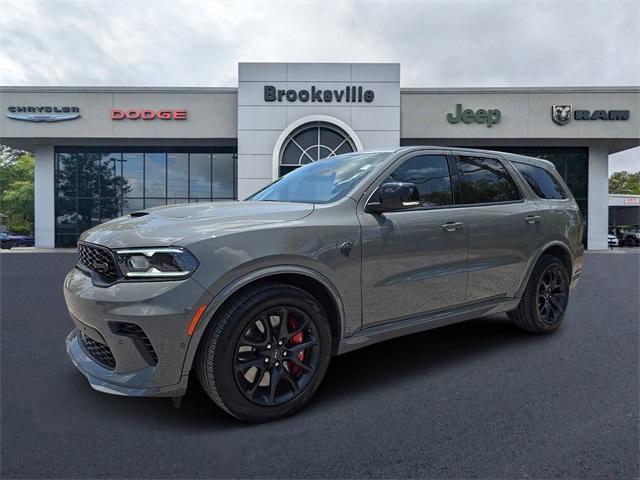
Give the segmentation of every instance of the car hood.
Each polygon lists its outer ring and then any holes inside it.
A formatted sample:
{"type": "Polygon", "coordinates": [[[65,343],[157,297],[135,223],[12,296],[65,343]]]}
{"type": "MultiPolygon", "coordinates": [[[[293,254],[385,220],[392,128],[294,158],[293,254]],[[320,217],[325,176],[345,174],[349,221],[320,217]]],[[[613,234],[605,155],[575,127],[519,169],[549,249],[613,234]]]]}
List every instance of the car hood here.
{"type": "Polygon", "coordinates": [[[83,233],[79,240],[106,246],[111,248],[180,245],[187,245],[195,241],[225,234],[234,231],[272,226],[301,219],[310,214],[314,208],[312,204],[273,202],[244,202],[233,201],[189,204],[158,207],[138,212],[103,223],[83,233]]]}

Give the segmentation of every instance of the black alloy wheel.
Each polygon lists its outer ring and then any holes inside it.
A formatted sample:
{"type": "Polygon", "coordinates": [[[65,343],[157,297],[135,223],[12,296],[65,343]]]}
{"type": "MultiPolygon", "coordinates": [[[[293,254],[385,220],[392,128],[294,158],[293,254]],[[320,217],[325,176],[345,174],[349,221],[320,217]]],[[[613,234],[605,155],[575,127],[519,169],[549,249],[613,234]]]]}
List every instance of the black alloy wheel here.
{"type": "Polygon", "coordinates": [[[250,401],[265,406],[275,406],[284,404],[299,394],[310,382],[318,366],[320,355],[317,329],[305,312],[292,306],[283,305],[263,311],[254,318],[243,333],[237,343],[234,361],[234,371],[239,388],[250,401]]]}
{"type": "Polygon", "coordinates": [[[509,318],[519,327],[527,331],[539,333],[548,333],[557,329],[563,321],[568,303],[570,288],[570,267],[561,259],[555,256],[545,255],[538,260],[529,277],[518,306],[508,313],[509,318]]]}
{"type": "Polygon", "coordinates": [[[307,404],[319,387],[327,370],[332,352],[332,338],[330,324],[323,306],[307,291],[292,285],[277,282],[266,282],[243,290],[226,302],[210,321],[199,344],[194,366],[201,385],[213,401],[226,412],[242,420],[252,422],[264,422],[289,416],[307,404]]]}
{"type": "Polygon", "coordinates": [[[562,317],[566,308],[568,296],[568,286],[564,276],[561,273],[557,265],[551,265],[545,270],[541,276],[538,288],[538,313],[542,321],[546,324],[552,325],[559,321],[562,317]]]}

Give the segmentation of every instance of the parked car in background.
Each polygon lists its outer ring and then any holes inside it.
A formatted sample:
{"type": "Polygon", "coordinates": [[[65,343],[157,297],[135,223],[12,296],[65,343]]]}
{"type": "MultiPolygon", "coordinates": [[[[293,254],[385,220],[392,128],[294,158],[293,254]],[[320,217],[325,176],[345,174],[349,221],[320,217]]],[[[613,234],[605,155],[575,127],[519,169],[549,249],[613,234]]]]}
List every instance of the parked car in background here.
{"type": "Polygon", "coordinates": [[[610,232],[608,235],[608,245],[611,247],[618,246],[619,244],[618,238],[614,234],[610,232]]]}
{"type": "Polygon", "coordinates": [[[623,245],[627,247],[632,247],[640,245],[640,228],[635,226],[618,226],[615,230],[615,234],[618,239],[620,245],[623,245]]]}
{"type": "Polygon", "coordinates": [[[8,234],[4,233],[0,233],[0,248],[3,249],[10,249],[17,246],[17,241],[11,238],[8,234]]]}
{"type": "Polygon", "coordinates": [[[34,246],[34,238],[27,236],[14,233],[10,232],[6,232],[10,239],[14,240],[16,242],[16,246],[26,247],[30,247],[34,246]]]}
{"type": "MultiPolygon", "coordinates": [[[[410,147],[340,155],[302,166],[242,202],[203,203],[152,208],[106,222],[81,234],[77,265],[64,280],[64,296],[75,327],[67,338],[67,355],[96,390],[119,395],[182,397],[192,370],[209,396],[224,411],[242,420],[258,422],[288,416],[307,404],[322,381],[331,357],[403,335],[484,316],[506,313],[517,326],[530,332],[549,333],[557,329],[564,318],[571,290],[581,274],[583,221],[576,202],[551,162],[517,155],[469,149],[410,147]]],[[[404,369],[401,358],[388,368],[404,369]]]]}

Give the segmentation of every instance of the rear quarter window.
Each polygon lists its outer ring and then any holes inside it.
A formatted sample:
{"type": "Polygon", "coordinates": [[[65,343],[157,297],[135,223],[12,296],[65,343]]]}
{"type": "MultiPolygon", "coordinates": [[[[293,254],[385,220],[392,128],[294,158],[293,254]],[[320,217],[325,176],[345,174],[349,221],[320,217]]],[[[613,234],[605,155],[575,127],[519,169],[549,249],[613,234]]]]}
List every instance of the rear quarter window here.
{"type": "Polygon", "coordinates": [[[552,173],[543,168],[523,163],[513,162],[514,166],[532,189],[537,196],[543,199],[566,199],[567,195],[564,189],[557,179],[553,175],[552,173]]]}

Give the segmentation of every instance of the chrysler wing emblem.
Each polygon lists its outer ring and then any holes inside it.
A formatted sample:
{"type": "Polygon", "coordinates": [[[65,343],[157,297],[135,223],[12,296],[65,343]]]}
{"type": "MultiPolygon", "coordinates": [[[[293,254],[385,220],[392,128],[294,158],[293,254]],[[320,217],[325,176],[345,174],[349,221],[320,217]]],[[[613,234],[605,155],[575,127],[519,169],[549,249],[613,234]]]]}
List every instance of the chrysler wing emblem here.
{"type": "Polygon", "coordinates": [[[571,120],[572,112],[572,105],[552,105],[552,121],[559,125],[564,125],[571,120]]]}
{"type": "Polygon", "coordinates": [[[47,123],[63,121],[73,120],[79,118],[81,113],[48,114],[22,113],[8,113],[6,117],[16,120],[32,122],[47,122],[47,123]]]}

